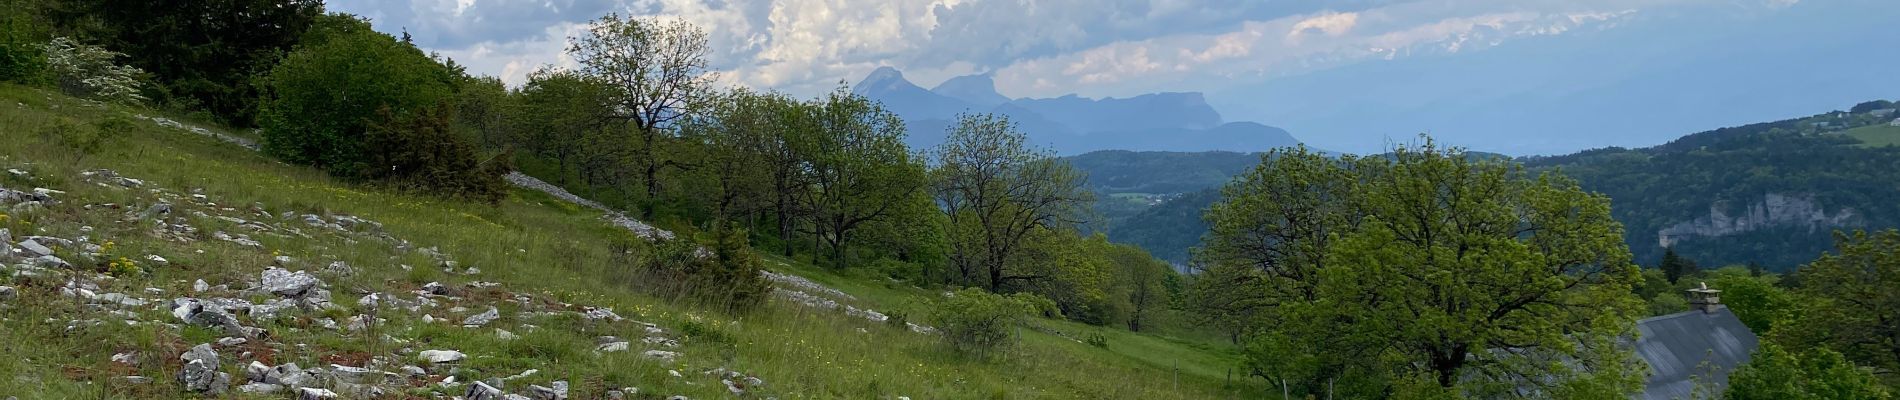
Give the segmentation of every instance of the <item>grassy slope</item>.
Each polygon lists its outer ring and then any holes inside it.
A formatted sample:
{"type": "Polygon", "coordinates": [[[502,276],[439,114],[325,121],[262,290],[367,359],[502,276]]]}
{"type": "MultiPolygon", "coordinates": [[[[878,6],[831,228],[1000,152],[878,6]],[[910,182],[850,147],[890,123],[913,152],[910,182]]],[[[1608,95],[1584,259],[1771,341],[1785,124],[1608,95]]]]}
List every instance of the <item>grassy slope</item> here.
{"type": "MultiPolygon", "coordinates": [[[[44,211],[10,216],[0,223],[20,237],[30,232],[114,242],[113,256],[161,255],[171,260],[169,267],[146,266],[151,274],[101,282],[104,292],[138,293],[149,286],[167,291],[162,297],[185,296],[193,278],[245,287],[276,253],[295,257],[309,269],[339,259],[357,267],[355,276],[325,276],[339,305],[352,306],[359,295],[372,291],[404,293],[432,280],[456,286],[478,280],[502,283],[501,289],[544,301],[611,307],[625,317],[659,324],[684,342],[682,361],[666,364],[623,352],[602,356],[589,351],[594,335],[641,336],[635,324],[585,324],[574,318],[522,316],[505,293],[469,293],[465,306],[477,310],[490,303],[502,308],[504,318],[489,328],[503,327],[523,336],[511,341],[498,339],[490,330],[421,323],[420,316],[386,311],[380,331],[421,349],[456,349],[470,354],[460,380],[507,376],[532,368],[541,372],[509,388],[561,379],[575,382],[577,396],[598,395],[596,386],[638,386],[643,394],[684,394],[697,398],[725,398],[723,386],[697,372],[723,366],[763,378],[768,384],[756,393],[787,398],[1223,398],[1266,391],[1256,381],[1234,389],[1223,388],[1224,369],[1237,358],[1218,345],[1049,321],[1036,321],[1054,331],[1103,333],[1111,345],[1104,350],[1033,330],[1024,330],[1024,345],[997,360],[973,360],[947,353],[930,337],[777,301],[752,314],[735,316],[683,306],[627,291],[609,247],[628,238],[585,211],[534,192],[518,191],[498,206],[477,205],[392,193],[338,182],[309,169],[283,164],[211,139],[133,119],[134,129],[87,155],[62,142],[53,127],[88,129],[104,117],[127,112],[85,107],[71,99],[15,86],[0,86],[0,168],[26,168],[35,178],[0,177],[0,185],[23,190],[38,186],[64,190],[63,203],[44,211]],[[242,232],[228,223],[179,212],[201,229],[196,242],[180,243],[159,239],[142,223],[120,221],[126,211],[82,211],[82,204],[112,202],[136,211],[157,200],[152,193],[93,185],[79,180],[79,171],[105,167],[179,193],[198,187],[214,201],[240,208],[260,202],[272,213],[349,214],[384,223],[387,232],[423,247],[436,246],[463,265],[482,268],[481,275],[448,274],[427,266],[432,260],[376,242],[336,236],[299,239],[257,235],[263,250],[207,239],[212,231],[242,232]],[[396,264],[424,266],[405,273],[396,264]],[[685,378],[669,377],[668,370],[680,370],[685,378]]],[[[173,379],[181,350],[219,336],[202,328],[171,329],[156,324],[126,325],[57,295],[56,283],[16,281],[22,296],[0,314],[0,395],[27,398],[185,398],[173,379]],[[108,361],[112,353],[137,350],[141,363],[132,368],[108,361]],[[156,384],[113,384],[111,377],[133,374],[155,377],[156,384]],[[67,320],[104,319],[110,323],[67,331],[67,320]]],[[[268,362],[306,365],[351,364],[404,347],[311,326],[318,317],[342,320],[356,312],[340,311],[258,323],[284,345],[246,347],[268,362]]],[[[848,292],[872,308],[918,310],[932,292],[841,277],[798,263],[780,260],[777,269],[798,273],[848,292]]],[[[241,364],[251,361],[225,349],[224,370],[242,378],[241,364]]],[[[158,308],[132,309],[148,321],[176,322],[158,308]]],[[[452,313],[448,303],[428,313],[456,320],[477,311],[452,313]]]]}
{"type": "Polygon", "coordinates": [[[1885,123],[1881,123],[1847,130],[1840,133],[1862,141],[1861,147],[1874,147],[1900,145],[1900,127],[1891,126],[1885,123]]]}

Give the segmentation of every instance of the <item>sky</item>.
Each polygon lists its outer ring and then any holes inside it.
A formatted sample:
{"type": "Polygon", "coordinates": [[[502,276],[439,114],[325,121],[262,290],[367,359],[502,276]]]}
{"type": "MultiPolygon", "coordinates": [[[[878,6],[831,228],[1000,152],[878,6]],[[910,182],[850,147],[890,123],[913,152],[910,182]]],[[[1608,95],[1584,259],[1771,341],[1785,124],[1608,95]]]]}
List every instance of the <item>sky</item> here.
{"type": "MultiPolygon", "coordinates": [[[[711,61],[724,84],[776,89],[806,97],[854,82],[880,66],[892,66],[924,88],[958,75],[991,73],[1001,93],[1011,97],[1126,96],[1165,91],[1202,91],[1229,120],[1251,120],[1284,127],[1317,147],[1370,152],[1406,132],[1474,131],[1501,128],[1452,123],[1420,113],[1488,118],[1469,109],[1523,107],[1525,93],[1557,92],[1606,103],[1599,92],[1690,64],[1713,62],[1754,45],[1737,39],[1761,27],[1818,25],[1840,15],[1895,15],[1885,0],[830,0],[328,0],[329,9],[369,17],[381,31],[410,33],[421,47],[450,57],[476,71],[518,85],[528,72],[543,66],[571,66],[562,49],[590,21],[610,13],[686,20],[706,30],[713,51],[711,61]],[[1587,62],[1549,63],[1579,53],[1600,55],[1587,62]],[[1372,106],[1400,109],[1380,115],[1364,109],[1372,106]],[[1591,77],[1579,83],[1564,83],[1577,74],[1591,77]],[[1654,67],[1647,59],[1675,60],[1654,67]],[[1415,82],[1429,77],[1445,84],[1415,82]]],[[[1654,144],[1673,136],[1643,131],[1579,141],[1572,132],[1499,144],[1506,132],[1445,133],[1454,144],[1518,154],[1562,152],[1597,146],[1654,144]]],[[[1846,107],[1862,92],[1851,91],[1763,108],[1764,113],[1790,114],[1802,107],[1846,107]]],[[[1703,109],[1670,129],[1782,116],[1732,116],[1703,109]]],[[[1564,101],[1527,102],[1555,110],[1577,109],[1564,101]]],[[[1853,29],[1885,30],[1892,20],[1853,29]]]]}

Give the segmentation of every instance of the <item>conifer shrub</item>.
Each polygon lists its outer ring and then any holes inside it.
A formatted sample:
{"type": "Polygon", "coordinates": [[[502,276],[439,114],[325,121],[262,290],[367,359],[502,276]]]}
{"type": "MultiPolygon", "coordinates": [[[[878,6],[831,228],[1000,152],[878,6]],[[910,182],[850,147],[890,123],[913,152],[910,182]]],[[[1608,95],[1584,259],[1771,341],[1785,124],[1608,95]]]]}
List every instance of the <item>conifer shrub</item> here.
{"type": "Polygon", "coordinates": [[[660,295],[690,299],[736,312],[749,310],[761,304],[771,290],[770,283],[759,273],[763,268],[763,260],[748,246],[747,235],[743,229],[727,226],[714,231],[715,243],[710,249],[702,247],[688,235],[657,241],[651,251],[641,260],[635,284],[660,295]]]}
{"type": "Polygon", "coordinates": [[[379,109],[378,123],[371,125],[364,138],[366,151],[360,165],[351,169],[359,172],[364,179],[391,183],[403,188],[493,203],[505,196],[507,185],[502,177],[509,169],[506,155],[482,159],[471,142],[451,131],[449,109],[445,105],[407,117],[398,116],[388,108],[379,109]]]}

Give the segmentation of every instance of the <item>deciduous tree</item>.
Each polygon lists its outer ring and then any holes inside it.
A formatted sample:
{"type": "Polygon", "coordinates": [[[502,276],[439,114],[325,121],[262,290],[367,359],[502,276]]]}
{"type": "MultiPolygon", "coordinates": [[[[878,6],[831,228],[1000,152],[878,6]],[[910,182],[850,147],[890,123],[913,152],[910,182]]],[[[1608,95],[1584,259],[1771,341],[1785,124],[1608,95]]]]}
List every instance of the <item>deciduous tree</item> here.
{"type": "Polygon", "coordinates": [[[636,134],[634,157],[649,201],[660,196],[661,169],[670,166],[682,166],[679,160],[664,159],[663,149],[674,133],[670,129],[673,123],[693,112],[693,101],[706,93],[715,76],[710,69],[707,59],[710,50],[705,32],[685,21],[621,16],[610,14],[592,23],[584,34],[571,39],[567,52],[580,66],[579,71],[603,81],[612,89],[613,117],[629,122],[636,134]]]}
{"type": "Polygon", "coordinates": [[[1005,117],[985,114],[971,115],[965,114],[952,124],[947,140],[932,153],[935,164],[933,193],[948,217],[948,235],[951,245],[950,259],[964,284],[986,286],[993,291],[1002,291],[1009,282],[1040,279],[1036,274],[1016,274],[1010,262],[1035,229],[1072,225],[1092,196],[1082,186],[1084,177],[1065,162],[1029,147],[1023,134],[1005,117]]]}

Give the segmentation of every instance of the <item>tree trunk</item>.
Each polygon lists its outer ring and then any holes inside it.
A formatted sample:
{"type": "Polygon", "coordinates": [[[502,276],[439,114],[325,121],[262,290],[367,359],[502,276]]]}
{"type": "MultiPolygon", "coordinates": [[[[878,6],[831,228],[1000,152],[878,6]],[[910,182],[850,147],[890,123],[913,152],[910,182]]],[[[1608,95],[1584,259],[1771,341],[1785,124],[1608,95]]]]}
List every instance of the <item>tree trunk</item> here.
{"type": "Polygon", "coordinates": [[[1441,352],[1435,351],[1430,364],[1437,374],[1438,383],[1443,387],[1448,388],[1455,386],[1457,382],[1457,374],[1466,360],[1466,352],[1463,345],[1458,345],[1441,352]]]}

